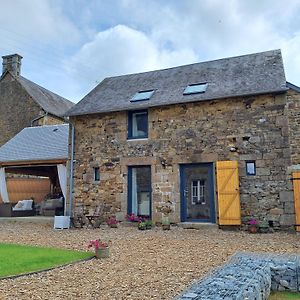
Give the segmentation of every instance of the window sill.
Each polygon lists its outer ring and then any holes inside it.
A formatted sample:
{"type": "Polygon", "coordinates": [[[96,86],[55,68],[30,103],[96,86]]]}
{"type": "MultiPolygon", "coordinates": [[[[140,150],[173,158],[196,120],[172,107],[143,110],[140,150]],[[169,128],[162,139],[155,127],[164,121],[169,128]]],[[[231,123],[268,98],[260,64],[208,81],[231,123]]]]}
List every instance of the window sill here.
{"type": "Polygon", "coordinates": [[[149,139],[147,138],[128,138],[127,141],[146,141],[149,139]]]}

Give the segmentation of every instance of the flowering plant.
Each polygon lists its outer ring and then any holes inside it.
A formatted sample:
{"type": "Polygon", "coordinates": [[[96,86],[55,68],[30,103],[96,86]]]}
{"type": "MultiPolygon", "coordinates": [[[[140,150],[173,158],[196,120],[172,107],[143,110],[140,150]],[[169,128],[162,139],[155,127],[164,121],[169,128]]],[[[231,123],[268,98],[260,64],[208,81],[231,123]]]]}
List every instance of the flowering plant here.
{"type": "Polygon", "coordinates": [[[140,222],[141,218],[136,215],[133,213],[127,215],[127,220],[131,222],[140,222]]]}
{"type": "Polygon", "coordinates": [[[250,225],[254,226],[258,225],[258,221],[255,219],[250,219],[250,222],[249,220],[248,225],[250,225]]]}
{"type": "Polygon", "coordinates": [[[88,245],[88,248],[94,247],[95,252],[96,251],[100,249],[101,248],[106,248],[110,245],[106,242],[104,242],[99,239],[95,239],[97,240],[91,240],[88,245]]]}
{"type": "Polygon", "coordinates": [[[116,225],[120,222],[115,218],[117,217],[110,217],[107,221],[107,225],[111,226],[112,225],[116,225]]]}

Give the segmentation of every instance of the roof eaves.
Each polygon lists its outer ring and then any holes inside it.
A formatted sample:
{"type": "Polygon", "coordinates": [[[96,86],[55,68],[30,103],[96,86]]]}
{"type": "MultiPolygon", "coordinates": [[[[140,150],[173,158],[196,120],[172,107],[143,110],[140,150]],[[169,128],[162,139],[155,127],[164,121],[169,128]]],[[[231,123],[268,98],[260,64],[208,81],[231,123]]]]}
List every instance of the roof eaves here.
{"type": "Polygon", "coordinates": [[[288,89],[291,89],[295,91],[300,93],[300,87],[297,86],[287,81],[286,84],[286,85],[288,89]]]}
{"type": "MultiPolygon", "coordinates": [[[[161,103],[153,105],[154,104],[149,103],[149,105],[144,107],[138,108],[138,109],[142,109],[156,107],[175,105],[190,103],[202,102],[218,100],[219,101],[223,99],[234,98],[250,96],[254,96],[270,94],[279,94],[284,93],[290,89],[286,87],[287,88],[282,88],[274,90],[268,91],[262,91],[255,93],[243,93],[235,95],[226,95],[218,97],[215,97],[198,100],[183,101],[174,103],[161,103]]],[[[69,114],[68,116],[71,117],[90,115],[115,112],[133,110],[131,109],[138,110],[135,108],[130,109],[132,108],[126,107],[128,108],[120,109],[113,109],[109,110],[101,111],[86,112],[69,114]]]]}
{"type": "Polygon", "coordinates": [[[57,158],[58,157],[54,158],[41,159],[29,160],[14,160],[0,161],[0,166],[12,166],[29,165],[36,164],[53,163],[64,162],[68,160],[68,158],[66,157],[61,157],[57,158]]]}

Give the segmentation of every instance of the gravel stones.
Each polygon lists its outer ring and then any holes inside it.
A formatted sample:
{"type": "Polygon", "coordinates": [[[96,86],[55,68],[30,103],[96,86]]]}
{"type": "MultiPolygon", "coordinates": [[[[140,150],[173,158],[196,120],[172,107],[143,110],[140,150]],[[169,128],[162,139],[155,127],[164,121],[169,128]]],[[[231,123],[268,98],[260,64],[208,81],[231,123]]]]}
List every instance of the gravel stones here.
{"type": "Polygon", "coordinates": [[[298,235],[285,233],[263,234],[251,235],[245,232],[236,232],[224,231],[214,228],[207,228],[196,230],[190,229],[188,230],[174,227],[167,232],[157,228],[147,231],[140,231],[135,228],[121,226],[117,229],[106,228],[92,229],[53,230],[51,226],[43,224],[7,223],[2,222],[0,226],[0,242],[11,242],[15,243],[83,250],[87,250],[87,244],[92,239],[100,238],[106,241],[112,241],[110,258],[103,260],[92,260],[38,274],[7,280],[2,280],[0,286],[0,299],[99,299],[103,300],[120,299],[140,300],[147,299],[172,299],[193,282],[223,264],[237,251],[249,251],[287,253],[299,253],[300,239],[298,235]]]}

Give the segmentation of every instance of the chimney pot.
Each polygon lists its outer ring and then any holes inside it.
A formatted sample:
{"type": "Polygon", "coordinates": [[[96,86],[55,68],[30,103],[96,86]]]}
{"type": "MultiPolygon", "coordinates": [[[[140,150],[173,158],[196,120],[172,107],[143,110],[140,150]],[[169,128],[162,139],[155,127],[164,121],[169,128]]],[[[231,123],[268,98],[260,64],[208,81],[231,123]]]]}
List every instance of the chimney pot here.
{"type": "Polygon", "coordinates": [[[21,61],[23,57],[18,54],[14,54],[10,55],[2,56],[3,62],[2,76],[6,71],[10,71],[14,76],[18,76],[20,75],[21,67],[21,61]]]}

